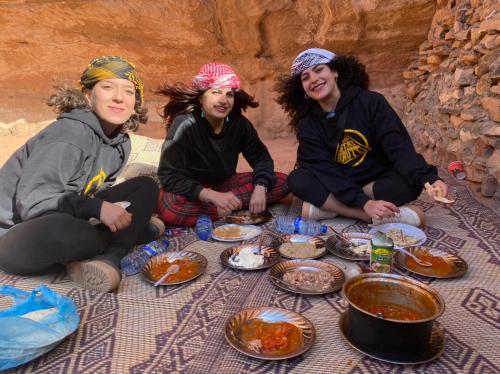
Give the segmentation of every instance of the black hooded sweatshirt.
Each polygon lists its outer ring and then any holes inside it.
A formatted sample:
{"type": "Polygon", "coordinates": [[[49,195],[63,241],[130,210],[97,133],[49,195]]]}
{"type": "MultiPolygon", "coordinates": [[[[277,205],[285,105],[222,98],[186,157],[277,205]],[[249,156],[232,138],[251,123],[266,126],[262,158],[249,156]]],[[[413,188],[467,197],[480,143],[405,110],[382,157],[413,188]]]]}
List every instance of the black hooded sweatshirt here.
{"type": "Polygon", "coordinates": [[[391,168],[400,174],[416,189],[421,190],[426,182],[433,183],[438,179],[437,170],[434,166],[428,165],[422,156],[416,152],[411,139],[404,125],[382,94],[356,87],[348,86],[342,90],[340,99],[337,105],[333,119],[327,119],[328,113],[323,111],[317,103],[312,104],[312,108],[307,115],[299,121],[297,135],[299,141],[298,156],[298,165],[309,170],[332,195],[347,206],[362,208],[370,198],[362,191],[362,186],[374,181],[391,168]]]}
{"type": "Polygon", "coordinates": [[[158,171],[158,177],[165,191],[181,195],[192,201],[199,201],[199,194],[204,185],[220,184],[235,174],[240,152],[253,169],[253,184],[262,183],[270,188],[275,184],[274,163],[266,147],[262,142],[252,124],[242,115],[231,116],[229,122],[225,122],[221,133],[216,134],[207,120],[193,114],[184,114],[176,117],[169,128],[162,150],[158,171]]]}

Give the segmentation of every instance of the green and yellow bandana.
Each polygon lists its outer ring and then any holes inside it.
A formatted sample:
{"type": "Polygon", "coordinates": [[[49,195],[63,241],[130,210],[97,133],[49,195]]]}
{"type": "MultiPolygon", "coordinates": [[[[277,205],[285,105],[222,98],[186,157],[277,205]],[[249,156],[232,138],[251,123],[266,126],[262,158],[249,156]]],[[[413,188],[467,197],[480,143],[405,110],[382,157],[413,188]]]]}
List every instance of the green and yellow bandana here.
{"type": "Polygon", "coordinates": [[[134,84],[136,91],[136,95],[139,102],[139,106],[142,106],[144,98],[144,91],[143,84],[137,75],[135,68],[132,64],[118,56],[102,56],[91,61],[83,73],[79,81],[82,91],[85,89],[90,89],[98,82],[102,80],[119,78],[128,80],[134,84]]]}

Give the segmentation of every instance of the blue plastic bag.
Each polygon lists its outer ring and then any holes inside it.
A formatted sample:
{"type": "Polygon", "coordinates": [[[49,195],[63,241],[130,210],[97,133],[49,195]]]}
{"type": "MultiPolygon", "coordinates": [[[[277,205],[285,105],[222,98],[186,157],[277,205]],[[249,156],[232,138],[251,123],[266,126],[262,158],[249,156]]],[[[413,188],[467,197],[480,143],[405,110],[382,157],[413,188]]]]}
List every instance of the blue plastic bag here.
{"type": "Polygon", "coordinates": [[[76,306],[70,298],[58,294],[43,284],[30,292],[24,291],[9,285],[2,285],[0,289],[0,295],[12,296],[14,304],[9,309],[0,310],[0,371],[21,365],[47,352],[53,348],[64,338],[75,331],[80,321],[76,306]]]}

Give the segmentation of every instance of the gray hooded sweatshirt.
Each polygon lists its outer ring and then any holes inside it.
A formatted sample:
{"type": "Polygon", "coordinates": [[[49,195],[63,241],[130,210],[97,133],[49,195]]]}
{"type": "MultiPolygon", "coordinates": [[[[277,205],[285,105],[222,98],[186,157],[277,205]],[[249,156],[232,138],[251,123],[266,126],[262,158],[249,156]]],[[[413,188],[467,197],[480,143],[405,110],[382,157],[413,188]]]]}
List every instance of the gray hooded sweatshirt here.
{"type": "Polygon", "coordinates": [[[127,160],[131,149],[129,135],[121,133],[112,138],[106,136],[98,119],[92,112],[75,109],[70,112],[61,114],[57,120],[32,138],[12,155],[0,170],[0,236],[15,224],[52,212],[62,212],[84,219],[99,217],[102,199],[94,198],[94,194],[107,188],[113,183],[127,160]]]}

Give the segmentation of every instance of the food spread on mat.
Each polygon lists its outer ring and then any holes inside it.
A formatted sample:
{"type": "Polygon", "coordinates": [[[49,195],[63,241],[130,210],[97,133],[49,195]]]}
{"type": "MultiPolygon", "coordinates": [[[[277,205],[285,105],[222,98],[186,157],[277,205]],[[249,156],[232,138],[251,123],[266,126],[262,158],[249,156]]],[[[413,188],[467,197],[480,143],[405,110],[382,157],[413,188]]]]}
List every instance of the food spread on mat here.
{"type": "Polygon", "coordinates": [[[255,227],[249,226],[240,226],[232,224],[230,225],[226,225],[220,226],[214,229],[213,233],[215,237],[225,240],[242,240],[250,238],[248,237],[253,237],[259,233],[259,229],[255,227]]]}
{"type": "Polygon", "coordinates": [[[219,237],[224,239],[228,239],[237,238],[241,237],[241,232],[240,227],[236,226],[220,226],[222,227],[218,227],[214,230],[214,234],[219,237]]]}
{"type": "Polygon", "coordinates": [[[167,272],[168,268],[174,264],[176,264],[179,266],[179,270],[177,273],[169,275],[164,281],[164,283],[172,283],[181,282],[190,278],[194,276],[198,271],[198,264],[197,262],[187,258],[180,258],[182,259],[177,259],[172,262],[170,262],[166,259],[162,261],[155,264],[150,271],[151,276],[154,281],[158,280],[167,272]]]}
{"type": "Polygon", "coordinates": [[[433,265],[430,267],[422,266],[416,263],[416,261],[411,256],[406,256],[405,263],[409,270],[412,270],[421,273],[430,275],[441,276],[445,276],[449,274],[453,269],[453,265],[440,256],[434,256],[428,253],[414,252],[413,254],[418,258],[423,261],[431,263],[433,265]]]}
{"type": "Polygon", "coordinates": [[[289,270],[283,275],[282,280],[286,283],[295,288],[318,292],[324,291],[331,288],[331,284],[333,279],[332,275],[326,271],[319,269],[312,271],[298,268],[294,268],[289,270]]]}
{"type": "Polygon", "coordinates": [[[293,324],[286,322],[269,322],[259,319],[250,319],[243,322],[239,334],[240,341],[250,350],[256,353],[262,353],[276,356],[289,354],[298,350],[302,345],[302,334],[300,329],[293,324]]]}
{"type": "Polygon", "coordinates": [[[225,217],[226,222],[230,222],[238,224],[248,224],[264,222],[268,220],[271,216],[267,211],[259,213],[251,213],[247,210],[235,212],[225,217]]]}
{"type": "Polygon", "coordinates": [[[419,313],[406,307],[399,305],[358,305],[363,309],[370,313],[377,315],[379,317],[386,319],[391,319],[405,321],[413,321],[423,319],[423,316],[419,313]]]}
{"type": "Polygon", "coordinates": [[[261,254],[256,254],[257,248],[249,246],[248,247],[244,247],[237,253],[231,256],[228,261],[231,265],[245,268],[249,269],[258,267],[264,264],[264,256],[261,254]]]}
{"type": "Polygon", "coordinates": [[[346,248],[355,254],[358,255],[365,255],[369,254],[371,250],[371,246],[369,242],[363,243],[352,241],[350,241],[350,245],[346,248]]]}
{"type": "Polygon", "coordinates": [[[388,231],[388,232],[384,234],[393,241],[395,245],[403,247],[411,246],[416,244],[419,240],[417,237],[405,234],[403,230],[401,229],[396,228],[388,231]]]}
{"type": "Polygon", "coordinates": [[[448,204],[452,203],[456,201],[454,200],[449,199],[442,195],[442,192],[440,188],[434,187],[427,182],[424,185],[426,193],[430,196],[436,201],[448,204]]]}
{"type": "Polygon", "coordinates": [[[316,248],[316,244],[305,242],[285,242],[280,246],[279,250],[284,256],[296,258],[308,258],[316,256],[323,252],[325,250],[322,248],[316,248]]]}

